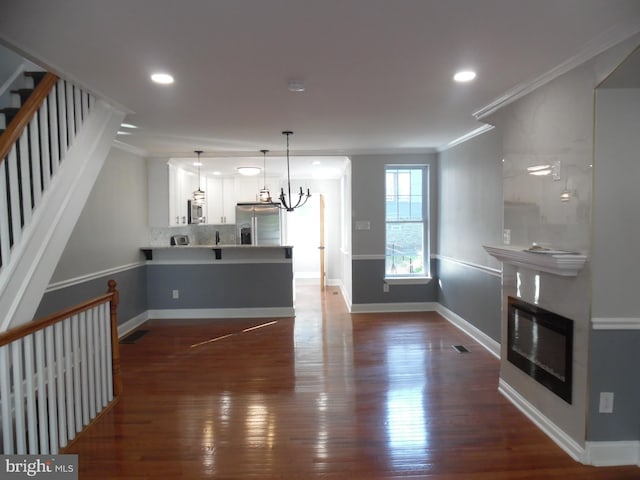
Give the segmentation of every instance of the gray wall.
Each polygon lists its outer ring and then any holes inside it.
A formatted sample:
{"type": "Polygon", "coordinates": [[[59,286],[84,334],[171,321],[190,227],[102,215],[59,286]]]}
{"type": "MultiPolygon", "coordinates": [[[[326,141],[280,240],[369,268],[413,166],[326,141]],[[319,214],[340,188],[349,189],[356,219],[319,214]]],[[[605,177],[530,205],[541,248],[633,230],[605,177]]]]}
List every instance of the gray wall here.
{"type": "Polygon", "coordinates": [[[265,308],[292,307],[293,291],[292,267],[290,263],[257,263],[247,264],[232,263],[228,264],[195,264],[189,265],[167,264],[147,265],[147,290],[148,306],[149,310],[164,309],[205,309],[238,308],[265,308]],[[179,289],[179,299],[172,299],[172,289],[179,289]],[[251,288],[256,285],[261,285],[261,288],[251,288]]]}
{"type": "Polygon", "coordinates": [[[500,343],[501,296],[500,262],[487,254],[482,245],[502,245],[502,223],[503,209],[502,186],[502,145],[499,130],[493,129],[441,153],[439,160],[439,236],[438,269],[439,287],[438,302],[458,315],[495,340],[500,343]]]}
{"type": "Polygon", "coordinates": [[[351,192],[352,211],[351,226],[352,280],[352,304],[410,302],[429,302],[437,300],[437,291],[432,282],[428,285],[392,285],[388,294],[383,292],[385,242],[385,165],[429,165],[429,217],[430,231],[429,240],[432,253],[437,249],[437,218],[438,192],[437,184],[438,172],[436,154],[423,154],[421,155],[360,155],[351,157],[351,175],[352,179],[351,192]],[[370,221],[370,230],[355,230],[356,221],[370,221]]]}
{"type": "Polygon", "coordinates": [[[37,317],[48,314],[105,292],[107,279],[113,278],[121,282],[119,286],[121,305],[119,311],[119,323],[124,322],[146,310],[146,296],[144,259],[139,248],[148,243],[147,210],[147,188],[146,165],[143,158],[113,147],[108,157],[51,279],[52,288],[44,295],[38,310],[37,317]],[[118,273],[109,273],[114,268],[118,273]]]}
{"type": "MultiPolygon", "coordinates": [[[[638,292],[637,272],[640,268],[640,257],[632,250],[640,241],[640,191],[637,184],[640,177],[640,121],[638,115],[640,111],[640,89],[598,89],[596,96],[596,114],[594,180],[593,277],[592,316],[602,318],[640,318],[640,299],[638,292]]],[[[593,441],[612,440],[640,440],[640,382],[635,368],[640,364],[640,331],[596,331],[591,332],[589,389],[590,403],[588,426],[588,439],[593,441]],[[600,392],[615,392],[614,414],[599,414],[598,409],[600,392]]],[[[636,84],[640,86],[640,76],[636,84]]]]}

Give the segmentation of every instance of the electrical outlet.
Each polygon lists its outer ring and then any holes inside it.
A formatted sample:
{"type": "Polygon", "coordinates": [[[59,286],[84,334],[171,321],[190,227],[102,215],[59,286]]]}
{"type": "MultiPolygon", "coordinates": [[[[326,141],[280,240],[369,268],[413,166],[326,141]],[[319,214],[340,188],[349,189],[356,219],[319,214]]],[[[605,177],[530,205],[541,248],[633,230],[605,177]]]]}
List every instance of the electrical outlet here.
{"type": "Polygon", "coordinates": [[[172,292],[172,298],[175,299],[179,299],[179,290],[175,289],[172,292]]]}
{"type": "Polygon", "coordinates": [[[614,401],[614,392],[600,392],[600,396],[599,413],[613,413],[614,401]]]}
{"type": "Polygon", "coordinates": [[[385,282],[383,282],[383,291],[384,293],[388,293],[389,291],[389,284],[385,282]]]}

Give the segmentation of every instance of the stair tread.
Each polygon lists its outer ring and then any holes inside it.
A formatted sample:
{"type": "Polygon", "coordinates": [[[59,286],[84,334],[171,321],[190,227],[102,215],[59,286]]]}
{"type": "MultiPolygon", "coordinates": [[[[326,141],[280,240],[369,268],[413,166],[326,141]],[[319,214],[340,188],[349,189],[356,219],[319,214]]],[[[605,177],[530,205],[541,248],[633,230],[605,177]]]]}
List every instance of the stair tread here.
{"type": "Polygon", "coordinates": [[[19,89],[11,90],[11,93],[16,94],[20,96],[21,105],[24,104],[29,97],[33,92],[34,90],[31,88],[21,88],[19,89]]]}

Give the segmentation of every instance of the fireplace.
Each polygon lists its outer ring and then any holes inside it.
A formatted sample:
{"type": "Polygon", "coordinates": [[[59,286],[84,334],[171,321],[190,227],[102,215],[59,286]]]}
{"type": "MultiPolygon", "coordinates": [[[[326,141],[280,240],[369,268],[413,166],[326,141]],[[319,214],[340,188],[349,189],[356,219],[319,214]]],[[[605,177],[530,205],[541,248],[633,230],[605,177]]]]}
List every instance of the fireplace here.
{"type": "Polygon", "coordinates": [[[570,404],[572,403],[572,364],[573,342],[573,320],[512,297],[508,297],[508,329],[507,360],[570,404]]]}

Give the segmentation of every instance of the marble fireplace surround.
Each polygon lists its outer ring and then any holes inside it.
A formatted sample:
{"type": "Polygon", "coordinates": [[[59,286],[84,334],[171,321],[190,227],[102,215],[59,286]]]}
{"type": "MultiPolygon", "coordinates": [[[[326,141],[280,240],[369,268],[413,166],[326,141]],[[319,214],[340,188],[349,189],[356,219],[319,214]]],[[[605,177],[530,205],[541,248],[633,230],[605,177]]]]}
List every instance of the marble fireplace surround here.
{"type": "Polygon", "coordinates": [[[510,296],[574,320],[572,404],[568,403],[516,367],[507,360],[507,342],[501,342],[500,369],[500,391],[504,395],[573,458],[578,461],[583,461],[586,436],[588,340],[590,324],[589,302],[583,296],[590,277],[588,256],[581,254],[555,253],[538,253],[526,252],[527,247],[510,246],[484,246],[485,250],[503,263],[502,276],[502,315],[501,322],[502,338],[507,339],[507,300],[510,296]]]}

